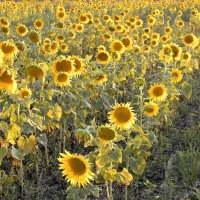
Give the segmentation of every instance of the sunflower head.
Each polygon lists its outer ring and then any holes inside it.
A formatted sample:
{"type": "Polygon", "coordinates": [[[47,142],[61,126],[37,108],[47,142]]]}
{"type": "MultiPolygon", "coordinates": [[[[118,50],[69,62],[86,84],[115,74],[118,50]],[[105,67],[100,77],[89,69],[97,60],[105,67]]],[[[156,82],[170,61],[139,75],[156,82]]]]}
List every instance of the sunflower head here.
{"type": "Polygon", "coordinates": [[[26,35],[28,32],[28,30],[26,26],[22,24],[20,24],[16,27],[16,31],[18,35],[22,37],[26,35]]]}
{"type": "Polygon", "coordinates": [[[113,106],[112,105],[112,110],[108,113],[109,117],[109,122],[114,126],[119,129],[121,130],[125,130],[131,128],[133,124],[134,124],[136,119],[135,116],[134,112],[132,111],[132,107],[130,107],[130,103],[122,104],[118,104],[118,103],[113,106]]]}
{"type": "Polygon", "coordinates": [[[57,72],[54,76],[54,81],[55,85],[57,85],[61,87],[70,86],[71,82],[71,77],[68,73],[62,72],[58,73],[57,72]]]}
{"type": "Polygon", "coordinates": [[[171,82],[176,83],[180,82],[182,80],[183,76],[182,71],[178,69],[173,68],[170,73],[172,77],[171,80],[171,82]]]}
{"type": "Polygon", "coordinates": [[[41,67],[38,65],[30,65],[27,69],[27,74],[29,79],[34,82],[36,80],[34,79],[41,78],[43,79],[45,76],[45,70],[41,67]]]}
{"type": "Polygon", "coordinates": [[[198,41],[195,35],[191,34],[187,34],[186,36],[185,34],[182,41],[185,46],[192,47],[196,47],[196,46],[198,42],[198,41]]]}
{"type": "Polygon", "coordinates": [[[1,49],[3,53],[5,58],[11,58],[11,59],[15,56],[17,55],[18,51],[18,50],[15,44],[11,42],[7,41],[4,41],[0,43],[0,49],[1,49]]]}
{"type": "Polygon", "coordinates": [[[34,43],[37,44],[41,41],[41,37],[39,33],[36,31],[30,31],[29,36],[29,40],[34,43]]]}
{"type": "Polygon", "coordinates": [[[23,88],[21,88],[18,92],[19,95],[21,99],[28,98],[30,98],[32,94],[31,90],[25,87],[23,88]]]}
{"type": "Polygon", "coordinates": [[[77,184],[80,188],[81,186],[85,187],[90,181],[91,180],[93,180],[94,174],[92,173],[90,164],[88,158],[87,160],[84,156],[76,154],[70,154],[69,152],[65,151],[65,154],[61,153],[60,156],[62,157],[58,158],[58,159],[60,163],[59,165],[60,167],[58,168],[62,170],[63,177],[64,176],[66,176],[66,180],[72,184],[73,186],[77,186],[77,184]]]}
{"type": "Polygon", "coordinates": [[[37,30],[41,30],[44,26],[44,21],[41,19],[36,19],[34,22],[34,26],[37,30]]]}
{"type": "Polygon", "coordinates": [[[53,72],[54,74],[62,72],[67,73],[71,75],[74,73],[74,67],[75,61],[73,60],[69,57],[68,58],[64,56],[58,56],[60,57],[56,57],[58,58],[53,62],[52,63],[53,72]]]}
{"type": "Polygon", "coordinates": [[[132,48],[133,42],[131,38],[127,36],[127,37],[122,38],[122,40],[121,40],[126,50],[131,50],[132,48]]]}
{"type": "Polygon", "coordinates": [[[13,92],[15,91],[17,87],[16,80],[15,81],[14,76],[12,72],[8,70],[4,70],[0,69],[0,90],[8,91],[9,92],[13,92]]]}
{"type": "Polygon", "coordinates": [[[156,83],[158,84],[151,85],[150,89],[148,91],[149,94],[151,99],[157,101],[163,101],[167,96],[167,91],[166,87],[162,84],[156,83]]]}
{"type": "Polygon", "coordinates": [[[97,75],[97,76],[94,80],[95,85],[96,84],[99,84],[100,85],[104,83],[108,80],[107,75],[103,74],[101,74],[97,75]]]}
{"type": "Polygon", "coordinates": [[[115,130],[112,126],[108,125],[103,125],[105,126],[100,126],[97,131],[97,137],[100,141],[100,142],[104,144],[110,142],[111,142],[115,139],[116,135],[117,134],[115,130]]]}
{"type": "Polygon", "coordinates": [[[104,64],[108,64],[110,61],[110,56],[109,52],[105,51],[106,50],[102,50],[98,52],[97,52],[96,56],[97,62],[104,65],[104,64]]]}
{"type": "Polygon", "coordinates": [[[159,110],[159,109],[158,105],[154,102],[148,102],[147,104],[147,101],[144,105],[143,110],[144,108],[144,114],[149,117],[152,117],[157,115],[159,110]]]}
{"type": "Polygon", "coordinates": [[[83,61],[83,59],[82,59],[77,56],[72,56],[71,59],[72,60],[74,61],[74,67],[75,67],[74,71],[74,75],[79,75],[83,73],[86,69],[85,67],[85,63],[83,61]]]}
{"type": "Polygon", "coordinates": [[[112,43],[111,41],[110,48],[112,52],[117,52],[122,54],[125,50],[125,46],[123,44],[120,40],[114,40],[112,43]]]}

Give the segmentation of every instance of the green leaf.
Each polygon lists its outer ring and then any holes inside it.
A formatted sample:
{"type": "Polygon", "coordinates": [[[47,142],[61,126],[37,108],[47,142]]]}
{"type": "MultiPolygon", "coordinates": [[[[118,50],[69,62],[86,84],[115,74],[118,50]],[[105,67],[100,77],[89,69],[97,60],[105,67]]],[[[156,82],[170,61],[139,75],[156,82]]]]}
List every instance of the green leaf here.
{"type": "Polygon", "coordinates": [[[4,148],[1,147],[0,150],[0,165],[2,162],[3,158],[7,155],[8,149],[4,148]]]}
{"type": "Polygon", "coordinates": [[[115,149],[109,153],[109,157],[114,161],[120,163],[122,163],[122,150],[118,148],[115,149]]]}
{"type": "Polygon", "coordinates": [[[13,146],[12,147],[11,153],[13,157],[19,160],[23,160],[23,155],[21,151],[17,149],[13,146]]]}
{"type": "Polygon", "coordinates": [[[181,85],[183,94],[184,94],[187,99],[190,99],[192,94],[192,87],[188,82],[184,81],[181,85]]]}
{"type": "Polygon", "coordinates": [[[144,158],[142,156],[138,156],[138,158],[130,157],[129,164],[131,169],[134,173],[138,175],[142,175],[146,166],[146,162],[144,158]]]}
{"type": "Polygon", "coordinates": [[[37,136],[37,141],[44,146],[47,146],[47,142],[48,142],[47,138],[45,134],[40,134],[38,138],[37,136]]]}
{"type": "Polygon", "coordinates": [[[2,130],[5,134],[8,130],[8,126],[7,123],[3,122],[0,122],[0,130],[2,130]]]}

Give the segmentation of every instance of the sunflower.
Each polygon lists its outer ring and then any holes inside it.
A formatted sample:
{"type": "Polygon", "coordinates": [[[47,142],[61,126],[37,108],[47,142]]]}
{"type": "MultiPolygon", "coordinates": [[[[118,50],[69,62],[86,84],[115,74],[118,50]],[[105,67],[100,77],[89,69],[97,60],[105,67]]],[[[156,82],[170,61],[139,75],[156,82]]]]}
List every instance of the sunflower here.
{"type": "Polygon", "coordinates": [[[56,18],[61,21],[64,21],[66,17],[66,15],[65,11],[57,11],[56,14],[56,18]]]}
{"type": "Polygon", "coordinates": [[[61,52],[67,52],[69,50],[69,46],[65,43],[61,44],[60,48],[61,52]]]}
{"type": "Polygon", "coordinates": [[[27,74],[29,79],[33,81],[31,82],[34,82],[36,78],[42,78],[42,80],[45,76],[45,72],[43,68],[39,65],[30,65],[27,69],[27,74]]]}
{"type": "Polygon", "coordinates": [[[54,81],[55,85],[57,85],[61,87],[68,86],[70,86],[71,82],[71,76],[68,74],[64,72],[61,72],[54,75],[54,81]]]}
{"type": "Polygon", "coordinates": [[[84,25],[82,24],[76,24],[75,29],[76,32],[81,33],[84,31],[84,25]]]}
{"type": "Polygon", "coordinates": [[[93,180],[94,175],[91,170],[91,166],[88,159],[87,160],[84,156],[76,154],[70,154],[69,152],[65,151],[65,154],[61,153],[60,152],[61,157],[57,159],[60,161],[59,167],[60,165],[59,169],[63,170],[62,171],[63,176],[66,176],[66,180],[72,184],[74,186],[78,185],[79,187],[81,186],[85,187],[90,181],[91,180],[93,180]]]}
{"type": "Polygon", "coordinates": [[[34,27],[38,30],[39,30],[43,29],[44,25],[44,23],[42,19],[36,19],[34,22],[34,27]]]}
{"type": "Polygon", "coordinates": [[[65,38],[63,35],[57,35],[56,40],[61,43],[64,42],[65,38]]]}
{"type": "Polygon", "coordinates": [[[121,59],[121,54],[117,52],[112,52],[111,55],[112,61],[117,62],[121,59]]]}
{"type": "Polygon", "coordinates": [[[171,43],[170,45],[172,50],[173,54],[172,53],[173,60],[177,61],[181,59],[182,52],[182,48],[180,47],[176,44],[175,43],[171,43]]]}
{"type": "Polygon", "coordinates": [[[99,84],[100,85],[104,83],[108,80],[107,75],[103,74],[101,74],[97,76],[94,81],[95,84],[99,84]]]}
{"type": "Polygon", "coordinates": [[[23,88],[21,88],[18,92],[19,95],[21,99],[28,98],[30,98],[32,94],[31,90],[25,87],[23,88]]]}
{"type": "Polygon", "coordinates": [[[39,33],[37,31],[33,31],[33,29],[29,34],[29,40],[34,43],[37,44],[41,41],[41,37],[39,33]]]}
{"type": "Polygon", "coordinates": [[[10,23],[6,18],[2,18],[1,16],[0,21],[0,26],[3,27],[9,27],[10,23]]]}
{"type": "Polygon", "coordinates": [[[105,35],[104,33],[102,37],[104,41],[110,42],[112,39],[112,35],[108,33],[105,33],[105,35]]]}
{"type": "Polygon", "coordinates": [[[191,60],[191,53],[190,52],[186,52],[184,53],[183,53],[181,57],[181,61],[185,63],[189,63],[191,60]]]}
{"type": "Polygon", "coordinates": [[[171,80],[170,78],[171,82],[176,83],[177,83],[181,81],[183,77],[182,71],[178,69],[173,68],[170,72],[170,73],[172,76],[171,80]]]}
{"type": "Polygon", "coordinates": [[[56,41],[52,41],[51,44],[50,48],[50,52],[52,55],[57,53],[59,49],[59,43],[56,41]]]}
{"type": "Polygon", "coordinates": [[[97,131],[97,137],[100,141],[100,143],[107,144],[105,143],[112,142],[115,138],[117,133],[113,127],[109,125],[103,125],[105,126],[100,126],[97,131]]]}
{"type": "Polygon", "coordinates": [[[19,52],[24,52],[26,49],[27,48],[25,42],[23,41],[24,42],[17,43],[16,46],[19,52]]]}
{"type": "Polygon", "coordinates": [[[74,61],[74,69],[75,67],[74,71],[74,75],[80,75],[81,74],[86,70],[85,65],[83,61],[83,59],[82,59],[77,56],[72,56],[71,59],[72,60],[74,61]]]}
{"type": "Polygon", "coordinates": [[[97,49],[99,51],[105,51],[106,49],[107,48],[103,45],[99,45],[97,49]]]}
{"type": "Polygon", "coordinates": [[[151,99],[157,101],[163,101],[167,96],[167,88],[162,84],[156,83],[158,84],[151,85],[150,89],[148,91],[149,94],[151,99]]]}
{"type": "Polygon", "coordinates": [[[24,37],[28,32],[28,30],[26,26],[22,24],[20,24],[16,27],[16,31],[19,36],[24,37]]]}
{"type": "Polygon", "coordinates": [[[2,50],[4,57],[10,59],[11,57],[11,59],[15,56],[17,55],[18,51],[18,50],[15,44],[11,42],[7,41],[4,41],[0,43],[0,49],[2,50]]]}
{"type": "Polygon", "coordinates": [[[195,48],[198,43],[198,41],[195,35],[191,34],[187,34],[186,36],[185,34],[182,41],[185,46],[194,48],[194,46],[195,48]]]}
{"type": "Polygon", "coordinates": [[[162,49],[159,53],[159,60],[163,61],[167,63],[169,63],[173,61],[173,56],[172,58],[173,53],[171,47],[172,46],[165,44],[167,45],[163,45],[162,49]]]}
{"type": "Polygon", "coordinates": [[[152,117],[157,115],[159,110],[159,108],[157,104],[153,102],[148,102],[147,104],[147,101],[144,105],[144,109],[143,107],[144,110],[144,114],[149,117],[152,117]]]}
{"type": "Polygon", "coordinates": [[[150,39],[150,44],[153,48],[154,47],[158,46],[159,42],[160,41],[156,39],[152,39],[151,41],[150,39]]]}
{"type": "Polygon", "coordinates": [[[129,51],[130,50],[132,49],[133,42],[131,38],[127,36],[121,39],[121,40],[125,48],[125,50],[129,51]]]}
{"type": "Polygon", "coordinates": [[[105,51],[100,51],[98,52],[97,52],[96,56],[97,62],[104,65],[104,64],[108,64],[110,61],[110,56],[109,52],[105,51]]]}
{"type": "Polygon", "coordinates": [[[125,50],[125,46],[123,44],[120,40],[114,40],[112,43],[111,41],[110,48],[112,52],[117,52],[122,54],[125,50]]]}
{"type": "Polygon", "coordinates": [[[172,34],[172,28],[170,27],[165,27],[164,30],[164,34],[168,35],[172,34]]]}
{"type": "Polygon", "coordinates": [[[74,65],[75,61],[70,58],[71,57],[68,58],[64,56],[60,55],[62,56],[57,57],[57,59],[56,60],[52,62],[52,67],[54,75],[55,74],[62,72],[69,73],[67,74],[72,75],[74,72],[74,65]]]}
{"type": "Polygon", "coordinates": [[[147,22],[148,22],[148,26],[153,26],[156,22],[156,18],[152,17],[154,16],[149,16],[147,22]]]}
{"type": "Polygon", "coordinates": [[[132,111],[132,107],[130,107],[130,103],[123,104],[125,103],[119,104],[118,103],[113,106],[112,107],[112,111],[108,112],[108,114],[109,122],[115,126],[117,128],[121,130],[123,130],[131,128],[133,124],[134,124],[136,119],[135,116],[134,112],[132,111]]]}
{"type": "Polygon", "coordinates": [[[87,15],[85,14],[83,14],[78,17],[79,23],[83,24],[87,24],[89,21],[89,19],[87,15]]]}
{"type": "Polygon", "coordinates": [[[16,80],[15,80],[12,72],[8,70],[4,70],[0,69],[0,90],[4,90],[6,91],[13,92],[15,91],[17,87],[16,80]]]}

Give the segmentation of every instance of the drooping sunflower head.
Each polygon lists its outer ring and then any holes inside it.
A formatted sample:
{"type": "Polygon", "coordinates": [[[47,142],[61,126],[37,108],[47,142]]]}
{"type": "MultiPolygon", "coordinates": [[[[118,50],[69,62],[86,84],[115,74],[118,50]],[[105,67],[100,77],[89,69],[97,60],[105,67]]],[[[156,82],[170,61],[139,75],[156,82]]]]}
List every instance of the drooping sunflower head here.
{"type": "Polygon", "coordinates": [[[10,23],[8,19],[1,17],[0,20],[0,26],[3,27],[9,27],[10,23]]]}
{"type": "Polygon", "coordinates": [[[37,44],[41,41],[41,37],[39,33],[36,31],[30,31],[29,36],[29,40],[34,43],[37,44]]]}
{"type": "Polygon", "coordinates": [[[104,50],[97,52],[96,56],[97,62],[104,65],[104,64],[108,64],[110,61],[110,56],[109,52],[108,52],[104,50]]]}
{"type": "Polygon", "coordinates": [[[107,75],[106,75],[102,73],[102,74],[97,75],[97,76],[94,80],[95,85],[96,84],[99,84],[100,85],[104,83],[108,80],[107,75]]]}
{"type": "Polygon", "coordinates": [[[11,59],[15,56],[17,55],[18,51],[18,50],[15,44],[11,42],[7,41],[4,41],[0,43],[0,49],[1,49],[3,53],[5,58],[11,58],[11,59]]]}
{"type": "Polygon", "coordinates": [[[86,64],[82,61],[84,60],[82,59],[77,56],[72,56],[71,59],[72,60],[74,61],[74,69],[75,67],[74,71],[74,75],[76,75],[76,76],[81,74],[86,70],[85,65],[86,64]]]}
{"type": "Polygon", "coordinates": [[[51,42],[50,51],[51,54],[56,54],[58,52],[59,48],[59,43],[55,40],[51,42]]]}
{"type": "Polygon", "coordinates": [[[125,50],[125,46],[123,44],[120,40],[114,40],[112,43],[111,41],[110,48],[112,52],[117,52],[122,54],[125,50]]]}
{"type": "Polygon", "coordinates": [[[11,92],[16,92],[14,91],[18,88],[17,87],[16,81],[12,72],[8,70],[6,70],[0,69],[0,90],[11,92]]]}
{"type": "Polygon", "coordinates": [[[181,59],[182,52],[182,48],[180,47],[176,44],[175,43],[171,43],[170,45],[172,50],[173,54],[172,53],[173,60],[177,61],[181,59]]]}
{"type": "Polygon", "coordinates": [[[123,44],[124,45],[126,50],[131,50],[132,48],[133,42],[131,38],[127,36],[127,37],[122,38],[122,40],[121,40],[123,44]]]}
{"type": "Polygon", "coordinates": [[[185,46],[192,47],[196,47],[196,46],[198,42],[198,41],[195,35],[193,34],[187,34],[186,36],[185,34],[182,41],[185,46]]]}
{"type": "Polygon", "coordinates": [[[21,88],[18,92],[19,95],[21,99],[28,98],[30,98],[32,94],[32,91],[29,89],[25,87],[23,88],[21,88]]]}
{"type": "Polygon", "coordinates": [[[97,138],[99,139],[101,143],[105,144],[109,142],[111,142],[115,139],[116,135],[117,134],[115,130],[112,126],[108,125],[104,125],[103,127],[103,125],[99,127],[97,131],[97,138]]]}
{"type": "Polygon", "coordinates": [[[148,102],[147,104],[147,101],[144,105],[143,110],[144,108],[144,114],[148,117],[152,117],[157,115],[159,110],[159,106],[154,102],[148,102]]]}
{"type": "Polygon", "coordinates": [[[34,22],[34,27],[38,30],[39,30],[43,29],[44,25],[44,21],[41,19],[36,19],[34,22]]]}
{"type": "Polygon", "coordinates": [[[167,96],[167,88],[162,84],[156,83],[158,84],[151,85],[150,89],[148,91],[149,94],[151,99],[157,101],[163,101],[167,96]]]}
{"type": "Polygon", "coordinates": [[[74,73],[74,67],[75,61],[69,57],[68,58],[64,56],[58,56],[56,60],[52,62],[52,67],[54,75],[55,74],[62,72],[67,73],[71,75],[74,73]]]}
{"type": "Polygon", "coordinates": [[[183,74],[181,70],[173,68],[170,72],[170,73],[172,76],[171,80],[170,78],[171,82],[176,83],[180,82],[182,80],[183,76],[183,74]]]}
{"type": "Polygon", "coordinates": [[[30,65],[27,69],[27,73],[29,80],[31,80],[33,82],[36,80],[34,79],[42,78],[42,80],[45,76],[45,70],[41,67],[38,65],[30,65]]]}
{"type": "Polygon", "coordinates": [[[72,184],[73,186],[77,186],[77,184],[80,188],[81,186],[85,187],[90,181],[91,180],[93,180],[94,175],[91,170],[91,166],[88,159],[87,160],[84,156],[76,154],[70,154],[69,152],[65,151],[65,154],[61,153],[60,156],[62,157],[58,158],[58,159],[60,163],[59,165],[60,167],[58,168],[62,170],[63,177],[64,176],[66,176],[66,180],[72,184]]]}
{"type": "Polygon", "coordinates": [[[62,87],[69,86],[71,85],[71,77],[68,73],[62,72],[55,74],[54,77],[54,81],[55,85],[62,87]]]}
{"type": "Polygon", "coordinates": [[[79,23],[83,24],[87,24],[89,21],[89,19],[87,15],[85,14],[83,14],[78,17],[79,23]]]}
{"type": "Polygon", "coordinates": [[[118,103],[113,106],[112,105],[112,109],[108,114],[109,121],[112,125],[121,130],[125,130],[131,128],[132,126],[135,122],[136,118],[134,112],[132,111],[132,107],[130,107],[130,103],[123,104],[125,103],[119,104],[118,103]]]}
{"type": "Polygon", "coordinates": [[[22,24],[19,24],[16,28],[16,32],[19,36],[23,37],[24,36],[28,33],[28,30],[26,26],[22,24]]]}

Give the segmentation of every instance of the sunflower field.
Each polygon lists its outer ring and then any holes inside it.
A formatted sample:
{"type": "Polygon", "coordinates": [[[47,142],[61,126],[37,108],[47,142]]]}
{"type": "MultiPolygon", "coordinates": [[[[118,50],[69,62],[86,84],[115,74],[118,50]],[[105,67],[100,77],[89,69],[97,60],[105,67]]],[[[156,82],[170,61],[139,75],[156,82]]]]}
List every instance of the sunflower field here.
{"type": "Polygon", "coordinates": [[[7,0],[1,0],[0,5],[0,199],[5,200],[142,200],[200,200],[200,45],[200,0],[194,0],[7,0]]]}

